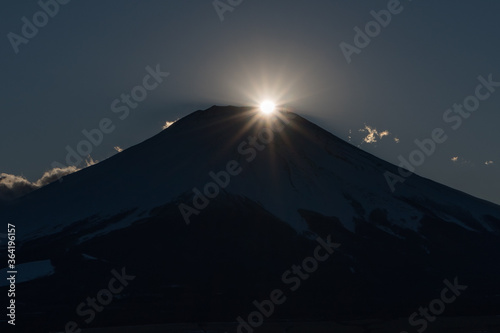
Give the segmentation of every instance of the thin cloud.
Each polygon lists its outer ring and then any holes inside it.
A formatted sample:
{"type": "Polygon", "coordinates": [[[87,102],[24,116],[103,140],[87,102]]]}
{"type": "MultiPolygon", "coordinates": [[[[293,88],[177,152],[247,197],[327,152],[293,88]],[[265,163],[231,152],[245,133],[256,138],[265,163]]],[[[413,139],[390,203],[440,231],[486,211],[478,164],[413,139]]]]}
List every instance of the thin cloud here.
{"type": "Polygon", "coordinates": [[[166,129],[176,122],[179,119],[172,121],[166,121],[166,122],[163,126],[162,128],[163,130],[166,129]]]}
{"type": "Polygon", "coordinates": [[[38,187],[36,188],[42,187],[51,183],[65,176],[73,173],[79,170],[76,166],[68,166],[70,167],[62,168],[55,168],[44,173],[42,177],[37,181],[33,184],[38,187]]]}
{"type": "Polygon", "coordinates": [[[365,129],[361,129],[358,131],[363,132],[367,132],[368,130],[368,134],[363,140],[363,142],[369,143],[373,143],[377,142],[376,135],[378,134],[376,130],[377,129],[373,129],[368,126],[365,125],[365,129]]]}
{"type": "Polygon", "coordinates": [[[382,132],[379,134],[379,136],[381,139],[385,136],[391,135],[390,134],[390,132],[386,130],[382,132]]]}
{"type": "Polygon", "coordinates": [[[358,131],[363,132],[369,132],[363,140],[363,142],[368,143],[376,143],[378,139],[382,139],[385,136],[390,136],[390,131],[386,130],[380,132],[376,129],[369,126],[365,125],[365,128],[358,131]]]}
{"type": "MultiPolygon", "coordinates": [[[[9,201],[23,196],[38,189],[58,180],[63,177],[78,171],[82,169],[75,166],[70,166],[62,168],[57,167],[45,172],[40,179],[34,182],[31,182],[24,177],[5,173],[0,173],[0,201],[9,201]]],[[[99,162],[90,157],[89,155],[85,161],[85,167],[89,167],[99,162]]]]}
{"type": "Polygon", "coordinates": [[[494,164],[494,161],[489,160],[491,161],[486,161],[484,164],[487,166],[494,164]]]}
{"type": "MultiPolygon", "coordinates": [[[[89,167],[94,165],[100,162],[98,160],[94,160],[90,155],[88,156],[87,157],[85,161],[85,165],[86,163],[85,167],[89,167]]],[[[76,170],[78,171],[81,169],[76,170]]]]}
{"type": "Polygon", "coordinates": [[[450,160],[455,164],[458,166],[463,167],[475,167],[475,163],[473,161],[465,159],[465,158],[457,156],[453,156],[450,160]]]}
{"type": "Polygon", "coordinates": [[[4,173],[0,173],[0,201],[8,201],[25,195],[39,188],[37,185],[32,183],[22,176],[18,176],[4,173]]]}
{"type": "Polygon", "coordinates": [[[400,139],[396,137],[395,136],[394,141],[397,143],[401,142],[400,141],[400,139]]]}

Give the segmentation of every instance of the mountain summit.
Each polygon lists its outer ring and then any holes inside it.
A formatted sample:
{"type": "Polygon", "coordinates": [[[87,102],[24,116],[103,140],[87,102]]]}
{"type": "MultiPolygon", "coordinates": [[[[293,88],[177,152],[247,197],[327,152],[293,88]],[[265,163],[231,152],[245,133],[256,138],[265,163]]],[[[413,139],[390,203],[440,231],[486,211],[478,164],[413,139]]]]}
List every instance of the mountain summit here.
{"type": "Polygon", "coordinates": [[[300,283],[269,320],[350,320],[364,318],[406,317],[421,305],[435,298],[445,279],[458,278],[470,287],[456,303],[447,306],[447,314],[490,314],[500,309],[499,288],[497,283],[500,273],[496,259],[500,252],[500,207],[415,175],[409,178],[392,193],[383,177],[386,170],[397,174],[397,167],[350,145],[300,116],[290,112],[262,115],[250,107],[215,107],[197,111],[181,119],[157,135],[102,162],[64,178],[0,208],[0,219],[16,225],[19,246],[17,256],[28,272],[35,263],[45,262],[45,274],[35,274],[24,282],[18,296],[25,301],[20,311],[34,323],[55,329],[64,327],[65,322],[79,319],[75,308],[89,295],[95,294],[122,266],[136,278],[118,298],[92,322],[91,327],[188,321],[233,321],[255,309],[252,301],[265,299],[274,288],[283,284],[284,272],[313,253],[318,240],[330,240],[338,245],[332,257],[300,283]]]}
{"type": "MultiPolygon", "coordinates": [[[[357,218],[366,219],[373,210],[387,210],[388,220],[393,227],[384,231],[397,234],[399,229],[418,231],[422,225],[422,205],[445,220],[468,229],[479,231],[485,230],[498,232],[498,206],[414,175],[392,193],[386,183],[384,172],[388,170],[396,174],[396,167],[345,142],[296,114],[284,112],[274,117],[262,116],[254,108],[220,107],[214,106],[206,110],[194,112],[152,138],[94,166],[63,178],[64,182],[56,182],[23,198],[6,209],[14,218],[24,222],[17,235],[28,238],[37,237],[39,230],[45,229],[44,233],[56,232],[80,219],[96,216],[110,216],[134,209],[136,216],[149,214],[154,207],[184,199],[185,216],[195,222],[200,210],[193,206],[193,189],[197,189],[208,200],[203,188],[210,183],[215,184],[208,191],[219,189],[221,193],[243,197],[253,201],[300,232],[310,228],[297,210],[310,210],[324,215],[338,218],[346,229],[355,232],[357,218]],[[211,175],[225,170],[229,161],[234,161],[236,175],[230,175],[229,184],[222,189],[211,175]]],[[[132,224],[135,217],[130,216],[126,219],[132,224]]],[[[206,200],[198,198],[202,206],[206,200]]],[[[106,227],[97,225],[98,229],[106,227]]]]}

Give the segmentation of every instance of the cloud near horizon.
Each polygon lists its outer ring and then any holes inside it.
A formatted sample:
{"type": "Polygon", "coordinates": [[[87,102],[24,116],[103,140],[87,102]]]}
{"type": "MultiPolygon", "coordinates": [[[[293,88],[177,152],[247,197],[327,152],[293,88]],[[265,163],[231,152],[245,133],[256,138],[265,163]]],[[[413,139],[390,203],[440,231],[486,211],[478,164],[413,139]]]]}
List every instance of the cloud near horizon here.
{"type": "MultiPolygon", "coordinates": [[[[62,168],[54,168],[45,172],[40,179],[35,182],[31,182],[24,177],[5,173],[0,173],[0,202],[8,201],[16,199],[56,181],[65,176],[81,170],[82,169],[75,166],[69,166],[62,168]]],[[[98,162],[89,157],[86,161],[86,167],[96,164],[98,162]]]]}
{"type": "Polygon", "coordinates": [[[4,173],[0,173],[0,201],[8,201],[25,195],[35,190],[39,187],[34,184],[30,182],[24,177],[4,173]]]}
{"type": "Polygon", "coordinates": [[[63,168],[55,168],[45,172],[40,179],[35,182],[31,182],[24,177],[5,173],[0,173],[0,201],[9,201],[23,196],[55,181],[62,177],[80,170],[75,166],[70,166],[63,168]]]}

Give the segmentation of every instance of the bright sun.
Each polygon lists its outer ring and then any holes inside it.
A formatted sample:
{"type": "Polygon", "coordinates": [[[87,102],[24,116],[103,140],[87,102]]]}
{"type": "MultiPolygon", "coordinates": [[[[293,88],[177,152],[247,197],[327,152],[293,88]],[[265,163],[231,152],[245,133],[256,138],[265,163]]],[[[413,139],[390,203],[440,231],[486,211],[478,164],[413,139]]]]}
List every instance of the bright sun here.
{"type": "Polygon", "coordinates": [[[274,103],[272,101],[266,100],[260,104],[260,110],[265,114],[270,114],[274,112],[276,107],[274,103]]]}

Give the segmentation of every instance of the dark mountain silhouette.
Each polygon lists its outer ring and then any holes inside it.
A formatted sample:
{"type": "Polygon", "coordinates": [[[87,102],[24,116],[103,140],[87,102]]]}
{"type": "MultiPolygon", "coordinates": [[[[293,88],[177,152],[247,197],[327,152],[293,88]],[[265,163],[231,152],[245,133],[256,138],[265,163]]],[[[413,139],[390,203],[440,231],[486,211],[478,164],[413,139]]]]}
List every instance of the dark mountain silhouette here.
{"type": "Polygon", "coordinates": [[[13,202],[0,206],[0,219],[16,225],[18,240],[17,258],[27,278],[17,287],[18,313],[23,325],[62,331],[67,321],[75,321],[81,327],[118,326],[164,323],[217,321],[233,322],[255,310],[254,300],[265,301],[275,288],[285,291],[286,301],[276,307],[268,321],[344,321],[404,318],[440,295],[444,278],[452,282],[455,277],[468,287],[456,301],[446,306],[446,316],[496,315],[500,309],[499,258],[500,207],[416,175],[411,176],[392,193],[383,177],[386,171],[397,173],[396,167],[345,142],[296,114],[285,112],[266,118],[251,108],[215,107],[194,112],[150,139],[98,164],[66,177],[13,202]],[[108,286],[114,270],[119,272],[122,268],[135,277],[88,325],[76,311],[78,305],[108,286]],[[283,274],[315,253],[319,238],[340,244],[332,255],[303,279],[296,291],[289,288],[296,284],[284,282],[283,274]]]}

